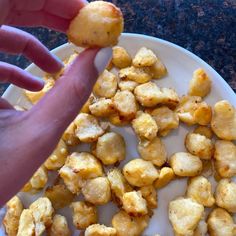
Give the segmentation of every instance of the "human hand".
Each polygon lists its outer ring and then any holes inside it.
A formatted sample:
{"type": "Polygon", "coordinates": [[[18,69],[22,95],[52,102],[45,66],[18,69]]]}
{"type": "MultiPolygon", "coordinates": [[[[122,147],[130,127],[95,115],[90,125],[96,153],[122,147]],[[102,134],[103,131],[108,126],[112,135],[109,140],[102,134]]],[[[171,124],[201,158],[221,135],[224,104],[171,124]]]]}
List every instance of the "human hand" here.
{"type": "MultiPolygon", "coordinates": [[[[47,48],[43,45],[33,36],[25,32],[15,28],[7,26],[1,26],[1,24],[4,24],[12,26],[42,26],[58,30],[65,33],[71,20],[87,2],[84,0],[33,0],[35,1],[27,0],[0,0],[0,9],[4,9],[1,13],[0,18],[0,51],[15,54],[23,54],[37,65],[43,70],[49,73],[57,73],[63,66],[61,62],[49,52],[47,48]]],[[[39,90],[43,87],[43,82],[26,72],[12,65],[6,63],[0,62],[0,81],[12,83],[24,88],[34,91],[39,90]]],[[[4,103],[1,100],[0,103],[4,103]]]]}
{"type": "MultiPolygon", "coordinates": [[[[73,63],[69,66],[53,88],[31,109],[25,112],[17,111],[5,100],[0,98],[0,180],[0,206],[4,204],[9,198],[16,194],[51,153],[58,142],[63,132],[70,123],[76,116],[90,94],[99,73],[103,71],[110,59],[112,52],[110,48],[100,50],[98,49],[87,49],[77,57],[73,63]]],[[[68,26],[70,20],[79,10],[84,3],[79,0],[50,0],[46,1],[40,0],[34,1],[28,0],[0,0],[0,9],[4,6],[8,9],[6,14],[0,18],[0,22],[11,25],[36,26],[42,26],[51,27],[65,32],[68,26]],[[67,7],[68,2],[78,3],[77,8],[67,7]],[[53,13],[57,12],[56,16],[49,13],[47,9],[51,9],[54,5],[53,13]],[[30,8],[21,9],[19,3],[30,8]],[[62,17],[64,11],[68,13],[62,17]],[[58,7],[59,3],[64,7],[58,7]]],[[[2,26],[0,29],[0,51],[12,53],[22,53],[25,55],[41,68],[50,73],[54,73],[60,70],[62,65],[41,43],[32,36],[24,32],[8,26],[2,26]]],[[[30,74],[14,66],[9,65],[5,63],[0,63],[0,81],[3,80],[33,91],[39,90],[43,87],[43,83],[30,74]]]]}

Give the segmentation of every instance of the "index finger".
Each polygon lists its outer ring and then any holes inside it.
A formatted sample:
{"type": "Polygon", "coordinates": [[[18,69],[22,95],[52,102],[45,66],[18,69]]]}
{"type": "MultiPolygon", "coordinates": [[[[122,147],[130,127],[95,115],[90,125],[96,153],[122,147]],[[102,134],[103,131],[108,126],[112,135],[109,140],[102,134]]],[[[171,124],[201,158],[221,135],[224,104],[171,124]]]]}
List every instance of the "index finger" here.
{"type": "Polygon", "coordinates": [[[24,0],[18,1],[20,0],[14,0],[13,11],[26,12],[24,11],[32,12],[39,11],[43,11],[51,14],[57,16],[61,17],[65,19],[72,19],[87,2],[86,0],[33,0],[35,1],[29,0],[24,0]]]}
{"type": "Polygon", "coordinates": [[[64,32],[66,32],[69,25],[71,19],[72,19],[77,15],[79,11],[87,2],[86,0],[33,0],[35,1],[29,0],[14,0],[13,6],[4,22],[9,25],[16,26],[42,26],[50,28],[64,32]]]}

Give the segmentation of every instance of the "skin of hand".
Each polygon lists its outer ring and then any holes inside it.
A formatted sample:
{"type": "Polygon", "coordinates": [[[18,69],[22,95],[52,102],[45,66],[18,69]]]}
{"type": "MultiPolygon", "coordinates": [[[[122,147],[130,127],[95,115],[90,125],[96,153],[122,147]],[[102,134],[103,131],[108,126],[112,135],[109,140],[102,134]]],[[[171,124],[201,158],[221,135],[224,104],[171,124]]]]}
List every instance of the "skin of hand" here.
{"type": "MultiPolygon", "coordinates": [[[[62,134],[67,127],[76,116],[83,105],[88,98],[99,74],[103,71],[110,60],[112,55],[112,48],[106,48],[102,49],[96,48],[84,50],[67,68],[56,84],[37,104],[27,111],[17,111],[5,100],[0,98],[0,195],[0,206],[3,206],[11,197],[17,193],[39,167],[53,151],[62,134]]],[[[6,9],[5,14],[0,16],[0,23],[12,25],[35,26],[43,26],[60,30],[65,33],[70,21],[78,12],[85,3],[79,0],[11,0],[0,0],[0,9],[6,9]],[[48,19],[53,19],[49,24],[48,19]]],[[[29,58],[42,69],[50,73],[54,73],[60,70],[62,66],[61,62],[49,53],[47,49],[36,39],[32,36],[24,32],[8,26],[1,26],[0,31],[0,51],[12,53],[23,54],[29,58]]],[[[34,91],[40,90],[43,86],[43,82],[32,75],[14,66],[1,62],[0,65],[0,81],[6,81],[27,89],[34,91]]]]}

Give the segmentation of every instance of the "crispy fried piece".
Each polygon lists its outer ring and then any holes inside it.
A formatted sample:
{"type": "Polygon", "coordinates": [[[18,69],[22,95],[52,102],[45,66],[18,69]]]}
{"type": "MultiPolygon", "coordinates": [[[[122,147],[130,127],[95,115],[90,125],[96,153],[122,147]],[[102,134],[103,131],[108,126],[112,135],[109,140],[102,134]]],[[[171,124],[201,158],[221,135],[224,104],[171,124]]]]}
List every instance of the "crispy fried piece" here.
{"type": "Polygon", "coordinates": [[[21,214],[23,210],[23,206],[21,201],[18,196],[15,196],[7,202],[6,206],[7,208],[6,213],[3,220],[3,224],[6,232],[8,236],[16,236],[18,231],[19,222],[21,214]]]}
{"type": "Polygon", "coordinates": [[[213,115],[211,122],[211,127],[213,131],[218,137],[222,139],[231,141],[232,140],[236,140],[236,111],[234,107],[227,101],[223,100],[216,103],[213,110],[214,110],[213,115]]]}
{"type": "Polygon", "coordinates": [[[110,183],[107,177],[98,177],[96,178],[87,180],[83,187],[82,188],[82,192],[84,196],[85,200],[93,204],[97,205],[101,205],[105,204],[110,201],[111,197],[111,192],[110,183]]]}
{"type": "Polygon", "coordinates": [[[141,47],[136,54],[132,62],[135,67],[146,67],[152,66],[156,63],[157,59],[156,55],[153,52],[153,51],[145,47],[141,47]]]}
{"type": "Polygon", "coordinates": [[[181,177],[187,176],[185,177],[195,176],[201,173],[202,169],[202,163],[199,157],[193,155],[189,153],[183,152],[178,152],[171,156],[170,163],[171,166],[174,172],[177,176],[183,176],[181,177]]]}
{"type": "Polygon", "coordinates": [[[132,188],[126,180],[119,169],[115,168],[115,169],[109,171],[107,175],[108,179],[109,180],[112,193],[114,195],[115,199],[114,199],[117,203],[117,200],[119,205],[121,204],[124,193],[132,191],[132,188]]]}
{"type": "Polygon", "coordinates": [[[127,67],[131,65],[132,59],[130,55],[128,53],[125,48],[119,46],[115,46],[114,48],[113,46],[113,53],[112,62],[114,65],[115,66],[120,69],[127,67]]]}
{"type": "Polygon", "coordinates": [[[49,170],[57,170],[63,166],[66,160],[66,158],[68,155],[68,148],[64,141],[61,139],[58,144],[54,151],[53,152],[48,158],[44,164],[45,167],[49,170]]]}
{"type": "Polygon", "coordinates": [[[19,224],[19,228],[17,234],[17,236],[33,236],[37,235],[35,230],[35,226],[34,219],[32,212],[30,209],[24,209],[20,217],[19,224]]]}
{"type": "Polygon", "coordinates": [[[215,148],[214,157],[216,161],[215,163],[215,167],[217,171],[221,177],[226,178],[232,177],[236,175],[236,146],[233,142],[222,140],[217,140],[215,143],[215,148]]]}
{"type": "Polygon", "coordinates": [[[73,212],[73,222],[74,226],[78,229],[85,229],[90,225],[97,223],[98,219],[96,206],[93,205],[89,203],[81,201],[76,201],[78,202],[74,202],[71,204],[71,208],[73,212]]]}
{"type": "Polygon", "coordinates": [[[99,77],[95,85],[94,86],[93,90],[94,94],[100,97],[110,98],[114,96],[116,92],[117,88],[118,82],[117,78],[112,72],[105,70],[99,77]]]}
{"type": "Polygon", "coordinates": [[[178,104],[179,102],[179,98],[177,94],[173,89],[167,88],[159,88],[156,84],[152,82],[148,82],[143,84],[136,87],[134,91],[136,98],[141,105],[145,107],[152,107],[157,105],[160,104],[175,108],[178,104]]]}
{"type": "Polygon", "coordinates": [[[190,198],[177,198],[179,199],[174,200],[169,203],[169,218],[174,230],[177,234],[184,235],[193,235],[194,231],[198,224],[202,216],[204,211],[204,207],[200,204],[190,198]]]}
{"type": "Polygon", "coordinates": [[[118,38],[123,30],[123,17],[121,12],[119,8],[118,8],[113,4],[108,2],[100,1],[96,1],[85,5],[79,12],[77,16],[72,20],[69,26],[67,33],[69,40],[78,46],[85,47],[95,47],[93,46],[102,47],[106,47],[116,45],[118,41],[118,38]]]}
{"type": "Polygon", "coordinates": [[[113,216],[112,221],[112,225],[117,231],[117,236],[127,236],[127,231],[129,234],[129,236],[136,236],[141,235],[145,228],[148,226],[149,218],[147,215],[139,217],[132,217],[128,215],[125,211],[121,210],[113,216]]]}
{"type": "Polygon", "coordinates": [[[151,209],[156,208],[157,208],[157,192],[153,185],[146,185],[148,186],[144,186],[140,188],[141,193],[143,197],[146,201],[147,203],[147,207],[151,209]]]}
{"type": "Polygon", "coordinates": [[[93,142],[97,140],[99,136],[101,136],[104,132],[104,131],[99,124],[99,123],[96,117],[93,116],[85,113],[81,113],[76,117],[75,121],[76,127],[77,127],[75,132],[80,141],[85,142],[93,142]]]}
{"type": "Polygon", "coordinates": [[[156,169],[153,164],[149,161],[147,161],[140,159],[133,159],[126,164],[123,169],[123,173],[126,179],[131,185],[139,187],[150,185],[157,179],[159,175],[156,169]]]}
{"type": "Polygon", "coordinates": [[[214,150],[214,146],[211,140],[202,135],[193,133],[188,133],[186,136],[185,141],[185,145],[187,150],[192,154],[197,156],[201,159],[208,160],[210,160],[213,155],[214,150]]]}
{"type": "Polygon", "coordinates": [[[75,196],[71,191],[69,191],[67,187],[63,184],[57,184],[46,188],[44,195],[51,201],[52,205],[55,210],[66,207],[67,206],[72,202],[75,196]]]}
{"type": "Polygon", "coordinates": [[[124,139],[120,134],[113,132],[109,132],[98,138],[98,141],[97,141],[95,153],[96,153],[96,157],[101,160],[104,165],[107,165],[114,164],[121,161],[125,159],[126,151],[126,147],[124,139]]]}
{"type": "Polygon", "coordinates": [[[233,182],[229,179],[224,179],[220,180],[217,186],[215,195],[216,201],[217,206],[221,207],[232,213],[236,213],[236,183],[233,182]]]}
{"type": "Polygon", "coordinates": [[[186,196],[193,199],[199,203],[206,207],[212,207],[215,202],[215,200],[213,196],[211,183],[204,177],[202,176],[196,176],[198,177],[191,178],[188,183],[187,191],[186,196]]]}
{"type": "Polygon", "coordinates": [[[220,208],[215,208],[210,214],[207,222],[208,224],[208,228],[210,236],[232,236],[236,235],[236,226],[234,223],[232,216],[225,210],[220,208]]]}
{"type": "Polygon", "coordinates": [[[157,124],[158,128],[158,134],[162,135],[160,136],[165,136],[173,129],[177,129],[179,125],[179,118],[176,112],[172,111],[172,110],[165,106],[161,106],[163,107],[156,108],[150,112],[150,113],[155,120],[157,124]]]}
{"type": "Polygon", "coordinates": [[[117,234],[117,232],[115,228],[104,226],[106,225],[94,224],[92,225],[90,225],[85,231],[85,236],[116,236],[117,234]]]}
{"type": "Polygon", "coordinates": [[[197,96],[204,97],[209,94],[209,93],[211,89],[211,81],[207,74],[206,73],[201,67],[193,72],[193,77],[190,81],[189,86],[189,95],[193,96],[197,96]]]}
{"type": "Polygon", "coordinates": [[[161,167],[167,160],[167,153],[166,148],[164,144],[160,138],[156,137],[153,140],[149,141],[144,140],[140,140],[138,146],[138,151],[140,155],[144,160],[149,161],[150,161],[155,165],[159,167],[161,167]]]}
{"type": "Polygon", "coordinates": [[[152,117],[152,116],[148,114],[141,111],[140,111],[136,113],[136,118],[132,120],[132,126],[135,132],[140,138],[144,138],[149,140],[153,140],[157,135],[158,129],[158,127],[155,121],[152,117]]]}
{"type": "Polygon", "coordinates": [[[128,192],[124,193],[122,201],[123,205],[123,209],[130,215],[135,216],[140,216],[145,215],[148,213],[147,204],[146,200],[143,197],[141,192],[139,191],[130,191],[132,192],[128,192]]]}
{"type": "Polygon", "coordinates": [[[160,189],[158,188],[162,188],[166,186],[169,182],[175,178],[175,175],[173,169],[169,167],[164,167],[162,168],[161,169],[159,174],[159,178],[154,182],[154,187],[160,189]]]}
{"type": "Polygon", "coordinates": [[[114,105],[120,116],[124,117],[126,120],[130,120],[134,118],[136,114],[137,110],[136,100],[135,99],[134,95],[130,91],[126,90],[122,91],[118,91],[115,95],[113,99],[114,105]]]}
{"type": "Polygon", "coordinates": [[[53,217],[53,221],[51,226],[47,233],[48,236],[70,236],[71,234],[66,218],[64,216],[57,214],[53,217]]]}

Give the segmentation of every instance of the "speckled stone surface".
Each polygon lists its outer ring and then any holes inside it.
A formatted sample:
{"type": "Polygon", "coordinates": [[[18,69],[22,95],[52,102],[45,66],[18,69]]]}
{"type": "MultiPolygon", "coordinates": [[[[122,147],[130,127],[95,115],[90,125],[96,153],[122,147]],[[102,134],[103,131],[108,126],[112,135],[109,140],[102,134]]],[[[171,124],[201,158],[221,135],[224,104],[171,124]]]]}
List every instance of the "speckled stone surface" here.
{"type": "MultiPolygon", "coordinates": [[[[212,0],[210,1],[202,0],[114,0],[112,2],[121,8],[124,14],[125,22],[125,32],[132,32],[150,35],[170,41],[183,47],[196,54],[213,67],[229,84],[236,92],[236,0],[212,0]]],[[[24,29],[33,34],[50,49],[52,49],[68,41],[64,35],[51,30],[40,28],[24,29]]],[[[22,68],[27,67],[30,62],[21,56],[11,56],[0,53],[0,60],[14,64],[22,68]]],[[[0,96],[6,88],[8,85],[0,85],[0,96]]]]}

